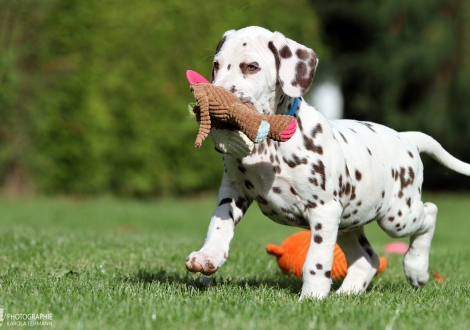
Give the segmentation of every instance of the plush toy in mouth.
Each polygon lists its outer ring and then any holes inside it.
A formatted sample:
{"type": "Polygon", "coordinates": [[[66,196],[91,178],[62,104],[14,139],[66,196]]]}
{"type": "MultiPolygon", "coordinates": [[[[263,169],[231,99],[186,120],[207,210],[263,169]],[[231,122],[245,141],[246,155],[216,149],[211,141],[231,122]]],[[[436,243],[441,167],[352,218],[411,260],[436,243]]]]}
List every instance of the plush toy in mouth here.
{"type": "MultiPolygon", "coordinates": [[[[236,95],[229,91],[217,86],[212,85],[202,76],[195,71],[187,70],[186,76],[190,84],[191,91],[199,105],[194,106],[193,110],[200,125],[198,134],[195,143],[195,147],[199,148],[204,140],[208,135],[212,128],[220,130],[240,130],[252,143],[258,143],[264,141],[267,137],[280,142],[288,141],[295,133],[297,125],[294,117],[285,115],[265,115],[258,112],[253,104],[240,101],[236,95]]],[[[242,138],[238,143],[247,143],[242,138]]]]}

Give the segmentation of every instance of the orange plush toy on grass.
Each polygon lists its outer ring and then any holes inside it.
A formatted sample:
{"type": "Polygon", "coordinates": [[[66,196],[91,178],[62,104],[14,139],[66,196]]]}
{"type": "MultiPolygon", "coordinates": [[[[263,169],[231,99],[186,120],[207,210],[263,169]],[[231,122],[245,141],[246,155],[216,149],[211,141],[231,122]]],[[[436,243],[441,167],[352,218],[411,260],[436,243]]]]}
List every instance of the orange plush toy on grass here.
{"type": "MultiPolygon", "coordinates": [[[[291,235],[278,246],[269,243],[266,247],[267,253],[271,254],[277,257],[277,261],[279,266],[284,273],[291,273],[297,277],[302,277],[302,268],[305,261],[310,242],[310,231],[307,230],[291,235]]],[[[344,279],[347,273],[347,264],[345,256],[337,243],[334,250],[334,256],[332,268],[332,280],[340,280],[344,279]]],[[[387,265],[387,259],[383,257],[380,257],[380,265],[376,273],[380,273],[384,271],[387,265]]]]}

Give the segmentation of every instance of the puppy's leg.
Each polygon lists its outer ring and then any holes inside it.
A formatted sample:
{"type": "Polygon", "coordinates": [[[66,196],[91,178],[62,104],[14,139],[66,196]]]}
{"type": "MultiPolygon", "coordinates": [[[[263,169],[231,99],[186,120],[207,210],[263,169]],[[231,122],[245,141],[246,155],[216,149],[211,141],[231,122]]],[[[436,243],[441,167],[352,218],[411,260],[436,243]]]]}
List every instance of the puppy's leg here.
{"type": "Polygon", "coordinates": [[[306,259],[303,268],[303,285],[300,300],[307,297],[321,299],[327,296],[330,291],[331,285],[331,273],[333,258],[333,253],[337,235],[339,220],[342,209],[338,202],[330,202],[318,207],[309,215],[309,219],[311,231],[311,240],[306,259]]]}
{"type": "Polygon", "coordinates": [[[364,233],[363,227],[362,227],[350,232],[344,233],[338,236],[338,243],[345,254],[348,265],[348,273],[337,293],[342,294],[361,293],[365,291],[365,290],[376,273],[380,263],[379,258],[370,245],[364,233]]]}
{"type": "Polygon", "coordinates": [[[404,258],[404,271],[408,282],[413,286],[417,288],[423,286],[428,282],[429,278],[428,268],[429,264],[429,256],[432,238],[434,233],[436,220],[438,209],[434,203],[425,203],[421,217],[419,219],[420,225],[417,231],[411,235],[409,248],[404,258]]]}
{"type": "Polygon", "coordinates": [[[218,204],[212,216],[205,241],[203,246],[198,252],[192,252],[186,260],[186,268],[192,272],[200,272],[206,275],[210,275],[216,272],[228,257],[229,245],[233,237],[235,227],[241,219],[251,203],[252,202],[240,194],[234,186],[223,185],[219,192],[218,204]]]}
{"type": "MultiPolygon", "coordinates": [[[[409,206],[410,214],[399,217],[387,216],[379,221],[379,225],[392,237],[397,238],[410,237],[410,246],[404,258],[404,271],[408,282],[413,286],[417,288],[425,285],[429,279],[428,269],[429,261],[429,255],[431,243],[433,237],[438,209],[434,204],[430,203],[424,204],[418,200],[409,206]]],[[[397,214],[395,209],[391,209],[389,215],[397,214]]],[[[403,214],[399,210],[398,215],[403,214]]],[[[406,209],[402,207],[399,209],[406,209]]]]}

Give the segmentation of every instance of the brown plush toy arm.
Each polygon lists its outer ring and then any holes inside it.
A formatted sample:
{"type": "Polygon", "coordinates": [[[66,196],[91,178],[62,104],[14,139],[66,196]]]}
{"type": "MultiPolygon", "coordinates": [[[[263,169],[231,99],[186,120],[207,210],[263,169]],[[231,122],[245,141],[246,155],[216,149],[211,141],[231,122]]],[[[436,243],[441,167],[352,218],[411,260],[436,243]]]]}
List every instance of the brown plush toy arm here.
{"type": "Polygon", "coordinates": [[[240,102],[231,105],[229,109],[231,119],[239,128],[251,141],[256,142],[260,142],[260,140],[264,140],[266,138],[267,132],[260,132],[260,127],[262,126],[262,122],[265,121],[263,116],[258,112],[252,104],[245,104],[240,102]]]}
{"type": "Polygon", "coordinates": [[[196,86],[192,86],[191,89],[195,97],[199,104],[199,114],[197,114],[200,121],[200,125],[197,137],[196,136],[195,147],[200,148],[203,142],[208,135],[210,131],[211,127],[211,122],[209,108],[209,98],[207,94],[202,89],[194,88],[196,86]]]}

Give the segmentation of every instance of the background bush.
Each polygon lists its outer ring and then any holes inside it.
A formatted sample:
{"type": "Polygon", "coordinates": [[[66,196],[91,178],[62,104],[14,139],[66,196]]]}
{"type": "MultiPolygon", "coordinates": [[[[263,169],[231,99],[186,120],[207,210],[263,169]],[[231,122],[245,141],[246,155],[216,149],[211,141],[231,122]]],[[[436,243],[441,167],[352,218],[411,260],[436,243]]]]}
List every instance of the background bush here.
{"type": "MultiPolygon", "coordinates": [[[[280,32],[315,49],[320,58],[319,76],[333,74],[340,78],[346,102],[345,117],[377,121],[401,130],[421,130],[433,135],[453,154],[468,161],[470,103],[467,91],[470,82],[469,5],[464,1],[408,1],[382,2],[379,6],[372,1],[309,1],[298,0],[206,1],[197,3],[185,0],[92,1],[88,0],[5,0],[0,2],[0,177],[4,190],[46,193],[100,194],[109,193],[126,196],[148,196],[189,193],[216,188],[222,176],[221,156],[214,152],[210,140],[198,151],[193,146],[198,124],[188,116],[187,103],[193,101],[184,73],[191,68],[209,77],[214,50],[224,31],[255,24],[280,32]]],[[[470,187],[461,176],[450,176],[437,164],[425,168],[433,179],[425,181],[431,187],[470,187]]]]}
{"type": "Polygon", "coordinates": [[[138,196],[192,192],[215,187],[220,183],[222,166],[219,154],[214,152],[210,141],[206,142],[201,150],[195,150],[193,144],[198,128],[194,119],[188,117],[187,103],[194,101],[185,77],[185,70],[192,69],[209,76],[215,47],[226,30],[252,25],[259,25],[282,31],[312,46],[319,43],[318,23],[314,10],[303,1],[221,1],[147,0],[126,1],[118,0],[69,0],[15,1],[0,1],[0,20],[3,24],[2,37],[2,79],[0,99],[0,175],[5,185],[15,187],[35,187],[41,193],[108,193],[138,196]],[[268,7],[275,8],[266,13],[268,7]]]}
{"type": "MultiPolygon", "coordinates": [[[[422,131],[434,137],[451,153],[466,162],[470,162],[470,93],[470,2],[457,0],[395,1],[338,1],[316,0],[312,2],[321,18],[323,40],[333,56],[325,69],[340,80],[345,99],[345,117],[380,122],[399,131],[422,131]]],[[[470,188],[470,179],[445,168],[428,157],[423,157],[425,171],[424,187],[429,189],[470,188]]]]}

